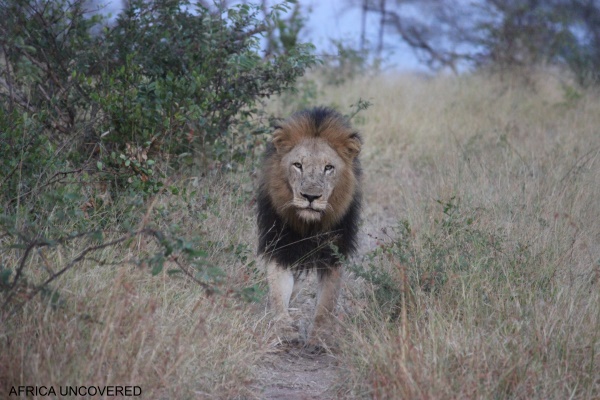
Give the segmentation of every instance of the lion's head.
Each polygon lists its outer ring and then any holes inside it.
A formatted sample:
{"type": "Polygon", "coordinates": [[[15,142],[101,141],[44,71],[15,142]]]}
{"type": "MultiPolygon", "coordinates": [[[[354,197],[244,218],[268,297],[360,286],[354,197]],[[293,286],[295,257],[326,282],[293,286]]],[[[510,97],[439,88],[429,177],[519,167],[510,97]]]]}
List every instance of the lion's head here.
{"type": "Polygon", "coordinates": [[[261,188],[267,192],[277,214],[298,231],[302,231],[318,225],[323,230],[329,229],[345,215],[353,200],[357,196],[359,167],[357,157],[361,148],[361,141],[357,132],[352,129],[348,121],[337,112],[326,108],[316,108],[298,113],[279,125],[274,132],[271,149],[267,153],[261,188]]]}

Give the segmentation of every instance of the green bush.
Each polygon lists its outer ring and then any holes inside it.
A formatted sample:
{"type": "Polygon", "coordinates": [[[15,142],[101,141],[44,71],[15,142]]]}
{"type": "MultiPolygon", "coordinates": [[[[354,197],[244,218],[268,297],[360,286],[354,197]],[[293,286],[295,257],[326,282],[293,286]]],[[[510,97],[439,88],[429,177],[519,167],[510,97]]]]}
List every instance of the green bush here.
{"type": "MultiPolygon", "coordinates": [[[[287,2],[277,6],[261,20],[258,7],[246,4],[227,9],[211,9],[182,0],[131,1],[112,24],[97,15],[90,17],[84,0],[56,1],[11,0],[1,3],[0,14],[4,21],[0,34],[4,56],[0,61],[0,74],[3,78],[0,111],[7,120],[4,124],[17,130],[8,136],[28,134],[18,130],[20,116],[24,111],[35,117],[43,129],[38,134],[58,149],[58,157],[76,167],[84,166],[89,173],[109,166],[110,181],[121,185],[137,181],[144,190],[156,191],[156,185],[145,183],[153,180],[152,171],[157,170],[154,161],[168,161],[176,166],[189,155],[198,159],[241,160],[252,146],[253,140],[232,148],[232,136],[236,134],[247,138],[248,129],[240,134],[239,126],[247,126],[257,112],[256,102],[290,87],[316,60],[311,53],[313,45],[297,43],[284,54],[265,59],[260,56],[260,36],[287,6],[287,2]]],[[[16,153],[8,153],[13,158],[8,164],[16,164],[16,153]]]]}
{"type": "MultiPolygon", "coordinates": [[[[267,12],[256,5],[243,4],[228,8],[203,6],[204,2],[191,2],[184,0],[134,0],[113,20],[91,11],[87,0],[7,0],[0,3],[0,217],[1,250],[0,269],[1,291],[11,300],[20,286],[33,284],[32,293],[41,293],[61,272],[27,274],[28,269],[42,249],[54,251],[68,247],[82,247],[81,256],[68,261],[59,271],[65,271],[107,247],[122,245],[143,235],[156,241],[155,252],[139,255],[138,263],[159,274],[165,261],[183,262],[178,268],[211,292],[219,281],[220,270],[205,261],[200,239],[164,228],[159,230],[146,220],[154,204],[144,202],[169,187],[171,195],[179,195],[170,177],[187,165],[233,167],[251,153],[265,127],[260,125],[260,101],[291,87],[307,68],[316,63],[312,44],[289,43],[285,52],[265,58],[260,55],[260,36],[280,22],[279,15],[290,7],[286,1],[267,12]]],[[[113,262],[100,256],[100,264],[113,262]]]]}

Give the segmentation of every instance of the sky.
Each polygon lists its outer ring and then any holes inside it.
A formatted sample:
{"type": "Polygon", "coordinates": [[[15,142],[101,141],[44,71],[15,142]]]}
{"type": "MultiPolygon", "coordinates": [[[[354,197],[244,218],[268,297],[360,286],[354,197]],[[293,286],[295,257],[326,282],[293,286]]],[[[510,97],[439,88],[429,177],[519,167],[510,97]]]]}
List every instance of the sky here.
{"type": "MultiPolygon", "coordinates": [[[[333,52],[333,47],[330,39],[343,40],[358,49],[360,43],[361,21],[361,7],[348,5],[359,2],[350,0],[300,0],[299,2],[304,11],[313,10],[308,15],[307,27],[303,35],[317,47],[317,52],[333,52]]],[[[384,51],[385,65],[400,70],[424,70],[423,65],[419,63],[414,51],[388,30],[385,36],[384,51]]],[[[378,18],[373,14],[367,17],[366,38],[370,40],[373,46],[376,44],[377,32],[379,28],[378,18]]]]}

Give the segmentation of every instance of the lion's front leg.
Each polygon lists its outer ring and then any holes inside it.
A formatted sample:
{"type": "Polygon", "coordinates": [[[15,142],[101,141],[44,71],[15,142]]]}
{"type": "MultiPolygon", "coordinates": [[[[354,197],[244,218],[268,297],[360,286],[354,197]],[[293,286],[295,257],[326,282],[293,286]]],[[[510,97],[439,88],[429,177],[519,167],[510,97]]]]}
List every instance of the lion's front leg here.
{"type": "Polygon", "coordinates": [[[269,289],[269,299],[271,311],[274,315],[273,321],[274,323],[274,338],[278,342],[298,341],[298,331],[293,325],[293,321],[289,314],[288,308],[294,285],[294,277],[292,271],[288,268],[283,267],[274,261],[270,261],[267,265],[267,278],[269,289]]]}
{"type": "Polygon", "coordinates": [[[334,328],[333,323],[333,315],[337,302],[341,286],[342,274],[342,266],[336,265],[319,274],[319,283],[317,295],[317,302],[313,326],[308,342],[309,346],[332,345],[331,340],[331,330],[334,328]]]}

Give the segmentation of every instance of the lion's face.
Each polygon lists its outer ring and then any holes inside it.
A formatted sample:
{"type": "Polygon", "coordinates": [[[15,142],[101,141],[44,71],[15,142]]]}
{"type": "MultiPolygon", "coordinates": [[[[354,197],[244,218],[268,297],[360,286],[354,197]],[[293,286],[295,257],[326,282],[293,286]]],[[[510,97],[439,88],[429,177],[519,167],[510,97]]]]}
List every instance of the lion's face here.
{"type": "Polygon", "coordinates": [[[273,134],[272,147],[263,164],[260,191],[267,194],[275,212],[298,233],[312,232],[316,229],[326,231],[343,218],[360,191],[358,179],[359,165],[357,158],[361,148],[360,136],[351,127],[346,119],[339,114],[330,110],[317,108],[311,111],[301,112],[281,123],[273,134]]]}
{"type": "Polygon", "coordinates": [[[303,140],[281,159],[281,167],[287,176],[287,180],[292,191],[292,199],[285,206],[294,208],[299,218],[308,222],[320,221],[324,214],[333,207],[329,204],[330,197],[340,178],[344,173],[345,164],[341,157],[329,145],[323,138],[308,138],[303,140]]]}

